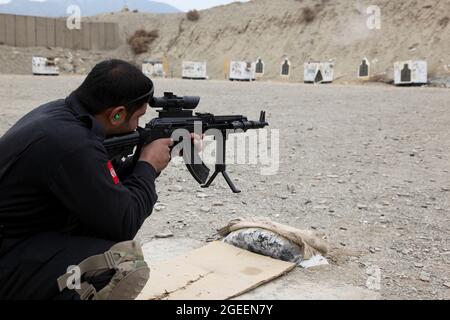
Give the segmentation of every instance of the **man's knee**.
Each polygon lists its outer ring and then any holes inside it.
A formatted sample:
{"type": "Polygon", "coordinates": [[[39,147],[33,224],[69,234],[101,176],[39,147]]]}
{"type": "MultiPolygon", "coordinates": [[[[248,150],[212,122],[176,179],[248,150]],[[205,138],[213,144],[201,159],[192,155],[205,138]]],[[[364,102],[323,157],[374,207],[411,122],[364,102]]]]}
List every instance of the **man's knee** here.
{"type": "Polygon", "coordinates": [[[58,278],[58,287],[65,295],[70,290],[77,292],[82,300],[96,299],[97,300],[110,300],[135,299],[144,287],[149,277],[149,268],[145,261],[141,247],[136,241],[129,241],[114,245],[105,253],[89,257],[76,266],[72,266],[70,270],[65,274],[58,278]]]}
{"type": "MultiPolygon", "coordinates": [[[[100,239],[80,237],[76,237],[55,233],[44,233],[29,238],[14,242],[0,259],[0,268],[3,273],[0,280],[0,298],[5,299],[76,299],[77,297],[71,293],[60,293],[56,281],[59,276],[67,272],[69,266],[78,264],[89,256],[104,253],[116,243],[100,239]]],[[[113,274],[108,275],[106,273],[102,278],[93,280],[94,285],[101,288],[109,282],[113,274]]]]}

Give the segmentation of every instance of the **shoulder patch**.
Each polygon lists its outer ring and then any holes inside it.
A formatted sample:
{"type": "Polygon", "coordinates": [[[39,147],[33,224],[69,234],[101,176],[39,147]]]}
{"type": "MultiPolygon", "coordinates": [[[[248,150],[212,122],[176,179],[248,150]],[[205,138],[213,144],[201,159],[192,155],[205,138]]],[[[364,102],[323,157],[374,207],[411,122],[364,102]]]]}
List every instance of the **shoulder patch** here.
{"type": "Polygon", "coordinates": [[[115,170],[111,162],[112,161],[108,161],[107,163],[107,167],[110,173],[112,178],[115,185],[119,184],[119,182],[120,182],[115,170]]]}

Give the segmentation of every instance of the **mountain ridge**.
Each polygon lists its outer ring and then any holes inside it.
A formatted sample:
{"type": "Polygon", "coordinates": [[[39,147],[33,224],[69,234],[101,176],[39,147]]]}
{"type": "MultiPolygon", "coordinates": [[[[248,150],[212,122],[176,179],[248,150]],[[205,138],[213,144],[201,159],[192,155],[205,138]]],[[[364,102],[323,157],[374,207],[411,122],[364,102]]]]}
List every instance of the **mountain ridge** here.
{"type": "Polygon", "coordinates": [[[11,14],[35,16],[52,17],[63,17],[72,14],[66,12],[70,5],[77,5],[80,7],[82,16],[92,16],[104,13],[117,12],[121,11],[126,3],[130,11],[135,10],[148,13],[177,13],[182,11],[170,5],[156,1],[138,0],[110,0],[106,1],[100,0],[47,0],[43,2],[24,0],[12,0],[11,2],[4,4],[0,4],[0,13],[11,14]]]}

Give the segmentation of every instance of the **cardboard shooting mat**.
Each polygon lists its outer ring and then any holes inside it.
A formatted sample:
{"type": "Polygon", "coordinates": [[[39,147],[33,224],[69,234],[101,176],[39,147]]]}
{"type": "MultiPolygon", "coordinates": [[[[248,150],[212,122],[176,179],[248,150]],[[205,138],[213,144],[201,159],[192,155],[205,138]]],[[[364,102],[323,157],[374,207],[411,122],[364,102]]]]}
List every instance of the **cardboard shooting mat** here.
{"type": "Polygon", "coordinates": [[[290,271],[295,268],[295,264],[282,261],[249,252],[221,242],[213,242],[201,248],[171,260],[155,264],[148,261],[151,269],[149,281],[137,300],[226,300],[241,295],[290,271]]]}

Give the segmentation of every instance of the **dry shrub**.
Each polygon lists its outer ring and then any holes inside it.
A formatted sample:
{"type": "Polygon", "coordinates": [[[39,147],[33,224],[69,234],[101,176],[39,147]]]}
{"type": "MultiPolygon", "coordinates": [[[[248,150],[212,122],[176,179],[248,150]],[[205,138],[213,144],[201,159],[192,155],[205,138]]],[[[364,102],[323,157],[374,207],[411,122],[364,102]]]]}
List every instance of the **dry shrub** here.
{"type": "Polygon", "coordinates": [[[140,30],[136,30],[134,34],[128,39],[128,43],[131,47],[131,48],[136,55],[148,52],[148,48],[149,46],[153,41],[159,37],[159,33],[158,30],[154,30],[147,32],[147,31],[143,29],[138,29],[140,30]]]}
{"type": "Polygon", "coordinates": [[[200,17],[200,15],[198,11],[196,10],[191,10],[186,13],[187,20],[188,19],[190,21],[198,21],[200,17]]]}
{"type": "Polygon", "coordinates": [[[380,74],[376,74],[370,77],[369,81],[372,82],[378,82],[387,84],[391,84],[394,83],[394,80],[385,73],[378,73],[380,74]]]}
{"type": "Polygon", "coordinates": [[[310,23],[313,22],[316,16],[316,12],[310,8],[308,7],[304,8],[303,7],[302,13],[303,19],[306,23],[310,23]]]}
{"type": "Polygon", "coordinates": [[[439,26],[442,26],[440,27],[444,28],[449,24],[450,20],[450,18],[449,17],[445,17],[443,18],[438,22],[439,26]]]}

